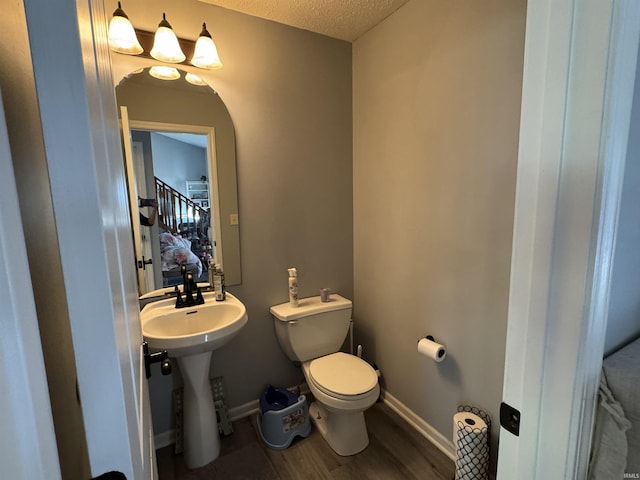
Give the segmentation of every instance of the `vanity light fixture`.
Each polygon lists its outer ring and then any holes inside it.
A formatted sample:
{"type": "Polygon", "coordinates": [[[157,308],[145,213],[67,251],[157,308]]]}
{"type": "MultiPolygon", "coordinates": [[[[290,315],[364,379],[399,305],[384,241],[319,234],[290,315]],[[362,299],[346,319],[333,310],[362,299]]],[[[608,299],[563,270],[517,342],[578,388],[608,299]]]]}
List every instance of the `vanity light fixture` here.
{"type": "Polygon", "coordinates": [[[111,50],[115,51],[119,53],[135,55],[142,53],[143,49],[139,42],[133,27],[127,16],[121,7],[121,2],[118,2],[118,7],[114,12],[109,24],[108,39],[111,50]]]}
{"type": "Polygon", "coordinates": [[[211,36],[206,27],[206,23],[203,23],[201,32],[196,42],[193,56],[191,60],[191,64],[199,68],[206,69],[218,69],[223,66],[218,54],[216,46],[211,36]]]}
{"type": "MultiPolygon", "coordinates": [[[[109,25],[109,45],[111,50],[121,54],[138,55],[147,58],[151,58],[165,63],[174,64],[182,63],[203,69],[219,69],[223,66],[213,39],[206,27],[206,23],[202,23],[202,29],[196,41],[178,38],[175,34],[164,13],[155,33],[134,28],[118,2],[118,7],[114,12],[109,25]]],[[[168,69],[155,78],[175,79],[175,75],[166,76],[168,69]]]]}
{"type": "Polygon", "coordinates": [[[153,46],[150,52],[150,55],[157,60],[168,63],[180,63],[184,61],[186,57],[179,45],[178,39],[169,23],[166,19],[165,13],[163,13],[163,17],[155,33],[153,46]]]}

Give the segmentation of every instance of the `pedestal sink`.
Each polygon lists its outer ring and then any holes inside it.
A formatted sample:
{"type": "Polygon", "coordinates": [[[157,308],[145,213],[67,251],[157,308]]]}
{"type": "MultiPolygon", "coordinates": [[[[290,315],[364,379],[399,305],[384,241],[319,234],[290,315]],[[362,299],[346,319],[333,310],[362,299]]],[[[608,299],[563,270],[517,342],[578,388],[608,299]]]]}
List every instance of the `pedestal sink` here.
{"type": "Polygon", "coordinates": [[[248,318],[245,306],[235,297],[227,292],[225,301],[216,302],[213,292],[206,292],[202,294],[206,303],[190,307],[175,308],[176,298],[163,299],[146,305],[141,312],[142,333],[151,350],[167,350],[169,356],[177,359],[184,381],[184,453],[186,466],[192,469],[206,465],[219,456],[220,444],[215,408],[209,382],[209,372],[212,352],[232,339],[247,322],[248,318]]]}

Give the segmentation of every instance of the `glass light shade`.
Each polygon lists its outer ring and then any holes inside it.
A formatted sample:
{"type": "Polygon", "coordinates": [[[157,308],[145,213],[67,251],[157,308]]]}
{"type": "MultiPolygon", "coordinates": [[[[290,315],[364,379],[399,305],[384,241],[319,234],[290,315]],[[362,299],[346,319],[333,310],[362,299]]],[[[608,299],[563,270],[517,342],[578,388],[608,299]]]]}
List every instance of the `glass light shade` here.
{"type": "Polygon", "coordinates": [[[123,10],[121,9],[120,2],[118,2],[118,7],[115,11],[109,25],[108,38],[110,49],[116,52],[124,54],[137,55],[144,51],[138,40],[134,29],[123,10]]]}
{"type": "Polygon", "coordinates": [[[219,69],[223,66],[218,54],[215,44],[206,28],[206,24],[203,23],[203,28],[201,33],[195,44],[194,54],[192,59],[191,64],[199,68],[206,69],[219,69]]]}
{"type": "Polygon", "coordinates": [[[207,86],[207,83],[198,76],[194,74],[190,73],[186,73],[185,78],[185,80],[191,84],[198,86],[207,86]]]}
{"type": "Polygon", "coordinates": [[[180,47],[178,40],[170,25],[166,20],[165,14],[163,12],[163,19],[155,33],[153,46],[150,55],[157,60],[168,63],[178,63],[183,62],[186,58],[180,47]]]}
{"type": "Polygon", "coordinates": [[[180,78],[180,74],[178,70],[174,67],[164,66],[154,66],[149,69],[149,74],[155,78],[162,80],[176,80],[180,78]]]}

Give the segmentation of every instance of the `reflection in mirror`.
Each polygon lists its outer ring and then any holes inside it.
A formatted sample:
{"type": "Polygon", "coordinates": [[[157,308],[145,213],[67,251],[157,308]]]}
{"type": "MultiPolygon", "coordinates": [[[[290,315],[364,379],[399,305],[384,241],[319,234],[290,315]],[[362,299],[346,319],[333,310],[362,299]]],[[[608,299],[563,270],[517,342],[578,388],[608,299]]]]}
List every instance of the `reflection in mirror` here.
{"type": "Polygon", "coordinates": [[[219,96],[207,85],[195,85],[185,80],[186,72],[181,71],[180,79],[171,81],[154,78],[144,69],[125,78],[115,89],[120,110],[123,130],[130,133],[123,135],[129,184],[140,293],[180,283],[180,265],[184,264],[203,281],[207,280],[206,267],[210,259],[222,265],[228,286],[241,282],[235,150],[235,134],[229,113],[219,96]],[[153,206],[140,206],[140,198],[157,200],[157,214],[153,206]],[[146,226],[142,215],[154,221],[152,226],[146,226]]]}
{"type": "Polygon", "coordinates": [[[143,268],[138,270],[141,293],[177,284],[182,281],[181,265],[185,265],[197,281],[208,281],[207,269],[210,263],[221,263],[222,253],[219,218],[219,201],[211,202],[212,197],[217,199],[217,175],[215,151],[215,132],[214,128],[130,121],[131,141],[130,156],[127,160],[127,171],[131,171],[129,190],[138,194],[129,196],[132,205],[138,205],[140,212],[132,210],[132,222],[136,244],[140,244],[143,268]],[[148,268],[144,261],[148,258],[159,258],[161,268],[148,268]],[[152,228],[157,225],[157,232],[152,228]]]}

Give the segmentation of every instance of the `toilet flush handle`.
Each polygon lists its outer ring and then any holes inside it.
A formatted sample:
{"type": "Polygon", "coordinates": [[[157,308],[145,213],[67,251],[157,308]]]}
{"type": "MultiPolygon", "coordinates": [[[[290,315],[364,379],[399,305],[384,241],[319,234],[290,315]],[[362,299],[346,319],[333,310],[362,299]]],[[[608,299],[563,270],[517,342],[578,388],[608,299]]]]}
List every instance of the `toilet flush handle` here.
{"type": "Polygon", "coordinates": [[[297,320],[292,320],[288,321],[288,324],[293,326],[297,324],[297,320]]]}

